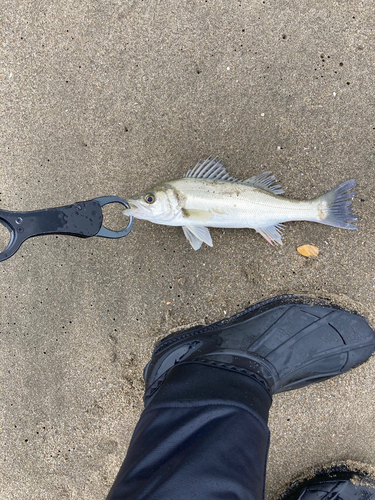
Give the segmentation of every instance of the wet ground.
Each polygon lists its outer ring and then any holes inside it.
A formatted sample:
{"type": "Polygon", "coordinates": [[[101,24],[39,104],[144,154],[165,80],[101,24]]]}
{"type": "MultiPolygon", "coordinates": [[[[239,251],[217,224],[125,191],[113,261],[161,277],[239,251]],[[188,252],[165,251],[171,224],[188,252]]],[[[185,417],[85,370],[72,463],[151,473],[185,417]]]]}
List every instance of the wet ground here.
{"type": "MultiPolygon", "coordinates": [[[[136,221],[132,233],[122,240],[82,239],[66,236],[45,236],[26,241],[14,257],[0,264],[1,302],[1,440],[0,496],[1,500],[104,499],[123,459],[142,406],[143,383],[142,372],[156,341],[174,329],[195,323],[209,323],[238,312],[250,304],[276,294],[301,291],[333,299],[339,305],[355,308],[372,320],[374,313],[374,190],[373,173],[375,154],[374,85],[374,4],[370,1],[324,2],[304,1],[116,1],[100,2],[3,0],[1,59],[1,120],[0,197],[3,210],[28,210],[65,205],[103,195],[129,196],[158,182],[181,177],[196,161],[212,154],[222,156],[229,172],[240,179],[271,169],[289,197],[310,199],[355,176],[359,185],[353,207],[359,218],[359,231],[347,231],[306,222],[286,224],[283,247],[273,247],[252,230],[211,230],[214,245],[194,252],[180,229],[136,221]],[[307,259],[295,252],[298,246],[309,243],[321,249],[317,259],[307,259]]],[[[272,435],[268,466],[266,498],[272,500],[294,479],[324,465],[351,460],[365,469],[375,465],[375,357],[343,377],[275,397],[269,421],[272,435]]],[[[106,210],[106,222],[116,229],[126,221],[118,207],[106,210]]]]}

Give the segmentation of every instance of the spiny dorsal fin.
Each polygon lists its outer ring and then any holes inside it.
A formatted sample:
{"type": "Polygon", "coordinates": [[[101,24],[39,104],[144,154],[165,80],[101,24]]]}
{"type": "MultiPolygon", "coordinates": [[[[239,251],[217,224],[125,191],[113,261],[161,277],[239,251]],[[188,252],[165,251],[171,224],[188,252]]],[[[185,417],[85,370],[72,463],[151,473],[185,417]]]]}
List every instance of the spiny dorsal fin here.
{"type": "Polygon", "coordinates": [[[216,157],[214,158],[208,157],[204,162],[200,161],[184,175],[184,177],[197,178],[213,180],[227,181],[247,184],[259,189],[271,192],[274,194],[281,194],[284,192],[280,185],[272,185],[275,181],[275,177],[268,171],[248,179],[244,181],[236,179],[229,174],[226,170],[223,161],[216,157]]]}
{"type": "Polygon", "coordinates": [[[226,170],[222,161],[216,157],[212,159],[209,156],[204,162],[198,161],[195,167],[189,169],[189,171],[183,177],[198,178],[202,178],[211,180],[236,181],[226,170]]]}

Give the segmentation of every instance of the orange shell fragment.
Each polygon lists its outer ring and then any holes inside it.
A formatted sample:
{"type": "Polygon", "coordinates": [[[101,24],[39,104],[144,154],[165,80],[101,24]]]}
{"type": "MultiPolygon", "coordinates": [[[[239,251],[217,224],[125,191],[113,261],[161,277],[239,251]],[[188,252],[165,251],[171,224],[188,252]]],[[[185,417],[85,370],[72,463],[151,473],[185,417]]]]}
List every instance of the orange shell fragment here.
{"type": "Polygon", "coordinates": [[[306,257],[317,257],[319,253],[319,249],[316,247],[312,245],[304,245],[297,248],[298,253],[306,257]]]}

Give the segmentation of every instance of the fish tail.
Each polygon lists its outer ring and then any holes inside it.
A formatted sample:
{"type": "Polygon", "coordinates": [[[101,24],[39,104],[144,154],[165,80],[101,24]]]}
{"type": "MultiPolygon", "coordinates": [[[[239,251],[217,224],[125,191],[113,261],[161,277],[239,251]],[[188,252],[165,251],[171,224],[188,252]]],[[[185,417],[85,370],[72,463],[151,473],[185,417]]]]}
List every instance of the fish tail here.
{"type": "Polygon", "coordinates": [[[318,222],[335,227],[349,229],[357,229],[356,225],[352,223],[358,220],[354,213],[352,211],[350,206],[353,198],[356,193],[354,192],[348,192],[356,186],[356,179],[352,179],[342,183],[323,195],[317,198],[318,205],[323,216],[316,221],[318,222]]]}

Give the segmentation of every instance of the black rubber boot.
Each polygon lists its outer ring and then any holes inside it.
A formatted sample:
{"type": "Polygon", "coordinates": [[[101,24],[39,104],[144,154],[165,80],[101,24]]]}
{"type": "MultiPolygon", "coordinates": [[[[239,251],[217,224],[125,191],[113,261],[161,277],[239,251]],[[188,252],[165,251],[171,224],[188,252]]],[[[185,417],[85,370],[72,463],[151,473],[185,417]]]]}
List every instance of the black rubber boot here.
{"type": "Polygon", "coordinates": [[[359,472],[355,472],[347,470],[329,471],[317,474],[314,478],[300,483],[287,491],[279,500],[375,500],[375,483],[371,478],[359,472]]]}
{"type": "Polygon", "coordinates": [[[144,401],[146,406],[165,379],[171,368],[178,364],[195,363],[217,367],[249,376],[256,379],[272,394],[302,387],[314,382],[318,382],[346,372],[366,361],[375,349],[375,335],[365,319],[358,315],[319,301],[312,302],[303,297],[286,295],[272,298],[254,305],[232,317],[208,326],[199,326],[186,331],[175,333],[165,338],[155,349],[151,360],[146,367],[144,373],[146,388],[144,401]]]}

